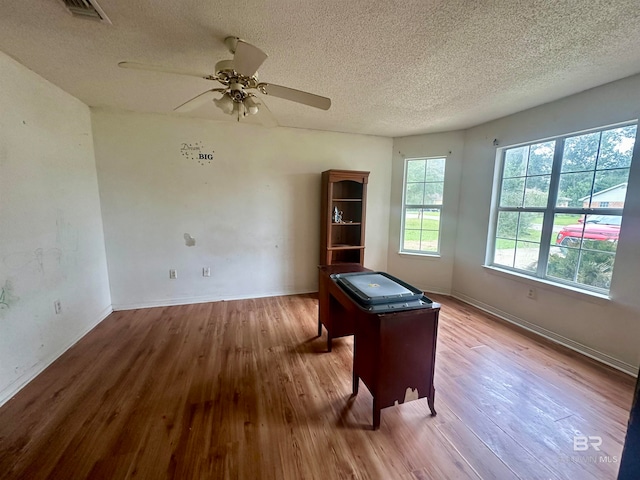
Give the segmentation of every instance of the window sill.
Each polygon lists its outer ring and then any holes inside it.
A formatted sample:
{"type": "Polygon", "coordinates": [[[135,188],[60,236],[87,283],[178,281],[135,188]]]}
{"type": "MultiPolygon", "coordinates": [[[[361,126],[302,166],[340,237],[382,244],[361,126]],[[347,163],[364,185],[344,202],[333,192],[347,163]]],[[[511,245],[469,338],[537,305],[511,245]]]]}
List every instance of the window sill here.
{"type": "Polygon", "coordinates": [[[441,258],[441,255],[437,253],[427,253],[409,252],[399,251],[397,255],[413,257],[432,258],[441,258]]]}
{"type": "Polygon", "coordinates": [[[484,269],[493,274],[514,280],[519,281],[528,285],[535,286],[551,291],[555,293],[562,294],[601,305],[606,305],[610,303],[611,299],[608,295],[556,283],[543,279],[533,277],[497,267],[487,265],[483,265],[484,269]]]}

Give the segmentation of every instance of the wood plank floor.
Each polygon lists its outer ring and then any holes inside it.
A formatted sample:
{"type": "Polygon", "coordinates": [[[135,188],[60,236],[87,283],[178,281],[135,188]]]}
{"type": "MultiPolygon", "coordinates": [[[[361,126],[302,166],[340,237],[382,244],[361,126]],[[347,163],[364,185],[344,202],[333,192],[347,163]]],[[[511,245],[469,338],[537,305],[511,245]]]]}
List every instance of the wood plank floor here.
{"type": "Polygon", "coordinates": [[[537,340],[461,302],[442,297],[435,384],[437,417],[430,417],[426,398],[383,410],[380,431],[371,431],[372,398],[363,384],[357,397],[351,397],[352,338],[334,340],[333,353],[325,353],[326,337],[317,338],[317,299],[303,295],[138,310],[113,313],[0,409],[0,479],[114,479],[129,478],[162,479],[238,478],[291,479],[309,478],[416,479],[611,479],[615,478],[632,398],[634,379],[550,343],[537,340]],[[600,436],[600,450],[574,451],[574,435],[600,436]]]}

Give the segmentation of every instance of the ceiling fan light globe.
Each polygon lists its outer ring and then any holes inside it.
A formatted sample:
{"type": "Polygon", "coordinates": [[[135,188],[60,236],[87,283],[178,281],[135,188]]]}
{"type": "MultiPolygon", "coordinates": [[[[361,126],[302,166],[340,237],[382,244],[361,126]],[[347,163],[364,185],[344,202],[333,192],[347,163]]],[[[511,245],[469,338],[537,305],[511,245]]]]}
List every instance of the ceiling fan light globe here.
{"type": "Polygon", "coordinates": [[[235,102],[225,93],[220,99],[213,99],[214,103],[226,114],[232,114],[234,110],[234,106],[235,102]]]}
{"type": "Polygon", "coordinates": [[[244,105],[248,114],[253,115],[257,114],[259,110],[259,107],[252,97],[247,97],[244,101],[244,105]]]}

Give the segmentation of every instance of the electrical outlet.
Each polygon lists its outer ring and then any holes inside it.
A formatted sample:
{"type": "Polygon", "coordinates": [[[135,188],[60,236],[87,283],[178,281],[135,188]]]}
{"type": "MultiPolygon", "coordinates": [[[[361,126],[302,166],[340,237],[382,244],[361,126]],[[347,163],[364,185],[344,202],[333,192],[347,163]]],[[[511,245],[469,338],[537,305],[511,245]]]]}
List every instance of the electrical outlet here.
{"type": "Polygon", "coordinates": [[[60,314],[62,311],[61,301],[59,300],[55,300],[54,303],[54,309],[56,314],[60,314]]]}
{"type": "Polygon", "coordinates": [[[536,299],[536,289],[534,288],[529,288],[527,293],[527,297],[530,299],[536,299]]]}
{"type": "Polygon", "coordinates": [[[203,277],[209,277],[211,276],[211,272],[210,267],[203,267],[202,273],[203,277]]]}
{"type": "Polygon", "coordinates": [[[169,278],[172,279],[177,279],[177,270],[175,269],[170,269],[169,274],[169,278]]]}

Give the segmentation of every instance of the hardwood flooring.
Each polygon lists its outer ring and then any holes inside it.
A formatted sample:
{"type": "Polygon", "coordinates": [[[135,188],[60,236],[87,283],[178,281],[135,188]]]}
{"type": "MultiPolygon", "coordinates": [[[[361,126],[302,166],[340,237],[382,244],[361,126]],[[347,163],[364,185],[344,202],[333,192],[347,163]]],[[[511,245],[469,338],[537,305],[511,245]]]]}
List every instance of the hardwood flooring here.
{"type": "Polygon", "coordinates": [[[435,383],[437,417],[430,417],[426,398],[383,410],[380,431],[371,431],[372,398],[363,383],[356,398],[351,396],[352,337],[334,340],[333,352],[326,354],[326,339],[317,337],[317,299],[304,295],[114,312],[0,409],[0,479],[111,479],[132,478],[155,479],[250,479],[351,478],[376,479],[613,479],[616,475],[636,380],[577,354],[529,336],[461,302],[442,296],[435,383]],[[600,450],[574,451],[574,435],[601,436],[600,450]]]}

